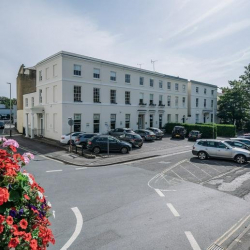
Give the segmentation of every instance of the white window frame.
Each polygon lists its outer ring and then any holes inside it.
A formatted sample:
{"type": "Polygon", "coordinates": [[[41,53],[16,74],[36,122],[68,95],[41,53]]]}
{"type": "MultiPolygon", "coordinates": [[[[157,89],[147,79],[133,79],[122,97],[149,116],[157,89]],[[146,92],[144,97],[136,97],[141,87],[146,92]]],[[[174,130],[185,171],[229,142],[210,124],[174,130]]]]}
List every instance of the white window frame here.
{"type": "Polygon", "coordinates": [[[42,89],[39,89],[39,104],[42,104],[43,99],[42,94],[42,89]]]}
{"type": "Polygon", "coordinates": [[[144,85],[144,77],[140,77],[139,80],[139,85],[142,86],[144,85]]]}
{"type": "Polygon", "coordinates": [[[167,106],[170,107],[171,107],[171,96],[168,96],[167,99],[167,106]]]}
{"type": "Polygon", "coordinates": [[[39,81],[42,81],[42,70],[40,70],[39,73],[39,81]]]}
{"type": "Polygon", "coordinates": [[[116,99],[116,90],[112,89],[110,91],[110,103],[113,104],[117,104],[116,99]]]}
{"type": "Polygon", "coordinates": [[[93,78],[96,79],[100,79],[100,69],[96,68],[94,68],[93,71],[93,78]]]}
{"type": "Polygon", "coordinates": [[[78,76],[81,77],[82,73],[81,75],[82,68],[81,70],[81,65],[75,64],[74,63],[73,70],[73,74],[74,76],[78,76]]]}
{"type": "Polygon", "coordinates": [[[131,75],[129,74],[125,74],[125,83],[129,84],[130,82],[131,84],[131,75]]]}
{"type": "Polygon", "coordinates": [[[100,96],[100,88],[93,88],[93,102],[96,103],[101,103],[101,102],[100,99],[101,101],[100,96]]]}
{"type": "Polygon", "coordinates": [[[185,107],[186,105],[186,97],[182,97],[182,106],[185,107]]]}
{"type": "Polygon", "coordinates": [[[196,107],[199,107],[199,98],[196,98],[196,107]]]}
{"type": "Polygon", "coordinates": [[[184,83],[182,86],[183,92],[186,92],[186,85],[184,83]]]}
{"type": "Polygon", "coordinates": [[[116,77],[116,72],[114,71],[110,71],[110,81],[116,82],[117,76],[116,77]]]}
{"type": "Polygon", "coordinates": [[[199,93],[199,87],[196,87],[196,93],[199,93]]]}
{"type": "Polygon", "coordinates": [[[162,89],[163,89],[163,81],[161,80],[159,80],[159,88],[162,89]]]}
{"type": "Polygon", "coordinates": [[[150,87],[154,87],[154,79],[150,78],[150,87]]]}
{"type": "Polygon", "coordinates": [[[81,89],[82,87],[78,85],[74,85],[74,90],[73,88],[74,94],[73,93],[74,97],[73,95],[74,98],[74,102],[82,102],[81,93],[82,92],[81,89]]]}
{"type": "Polygon", "coordinates": [[[25,107],[28,107],[28,98],[25,98],[25,107]]]}
{"type": "Polygon", "coordinates": [[[130,94],[131,96],[130,91],[125,91],[125,104],[130,105],[131,104],[130,99],[130,94]]]}
{"type": "Polygon", "coordinates": [[[167,82],[167,89],[170,90],[171,90],[171,82],[167,82]]]}
{"type": "Polygon", "coordinates": [[[179,84],[177,83],[175,83],[175,91],[179,91],[179,84]]]}
{"type": "Polygon", "coordinates": [[[177,96],[175,96],[175,107],[178,107],[179,105],[179,97],[177,96]]]}

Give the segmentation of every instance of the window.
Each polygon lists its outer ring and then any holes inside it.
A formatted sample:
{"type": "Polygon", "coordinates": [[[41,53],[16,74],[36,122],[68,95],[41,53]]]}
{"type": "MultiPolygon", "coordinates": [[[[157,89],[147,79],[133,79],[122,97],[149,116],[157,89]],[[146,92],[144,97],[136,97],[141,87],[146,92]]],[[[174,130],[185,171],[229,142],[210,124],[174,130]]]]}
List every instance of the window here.
{"type": "Polygon", "coordinates": [[[204,99],[204,108],[206,108],[206,99],[204,99]]]}
{"type": "Polygon", "coordinates": [[[211,123],[213,123],[213,114],[211,114],[211,123]]]}
{"type": "Polygon", "coordinates": [[[140,95],[139,104],[143,104],[144,102],[144,93],[140,93],[140,95]]]}
{"type": "Polygon", "coordinates": [[[144,85],[144,77],[140,77],[140,85],[144,85]]]}
{"type": "Polygon", "coordinates": [[[57,75],[57,64],[53,65],[53,77],[56,77],[57,75]]]}
{"type": "Polygon", "coordinates": [[[49,68],[46,68],[46,79],[49,79],[49,68]]]}
{"type": "Polygon", "coordinates": [[[81,114],[74,114],[74,132],[81,132],[81,114]]]}
{"type": "Polygon", "coordinates": [[[34,97],[31,97],[31,107],[34,107],[34,97]]]}
{"type": "Polygon", "coordinates": [[[213,100],[211,100],[211,107],[212,109],[214,105],[213,104],[213,100]]]}
{"type": "Polygon", "coordinates": [[[211,95],[214,95],[214,90],[211,90],[211,95]]]}
{"type": "Polygon", "coordinates": [[[100,89],[98,88],[93,88],[93,102],[96,103],[100,103],[100,89]]]}
{"type": "Polygon", "coordinates": [[[130,101],[130,92],[129,91],[125,91],[125,104],[131,104],[130,101]]]}
{"type": "Polygon", "coordinates": [[[113,104],[117,104],[116,101],[116,90],[110,90],[110,102],[113,104]]]}
{"type": "Polygon", "coordinates": [[[194,122],[199,123],[199,114],[196,114],[196,121],[194,122]]]}
{"type": "Polygon", "coordinates": [[[182,104],[184,108],[186,103],[186,98],[184,96],[182,99],[182,104]]]}
{"type": "Polygon", "coordinates": [[[159,127],[161,130],[162,126],[162,114],[159,114],[159,127]]]}
{"type": "Polygon", "coordinates": [[[208,93],[207,92],[207,89],[205,87],[204,89],[204,94],[208,93]]]}
{"type": "Polygon", "coordinates": [[[150,94],[150,105],[151,105],[155,104],[153,102],[153,94],[150,94]]]}
{"type": "Polygon", "coordinates": [[[167,99],[167,106],[170,107],[171,105],[171,96],[168,96],[167,99]]]}
{"type": "Polygon", "coordinates": [[[186,92],[186,85],[184,83],[182,86],[183,92],[186,92]]]}
{"type": "Polygon", "coordinates": [[[125,126],[126,128],[130,128],[130,114],[125,114],[125,126]]]}
{"type": "Polygon", "coordinates": [[[110,129],[115,129],[116,127],[116,114],[111,114],[110,119],[110,129]]]}
{"type": "Polygon", "coordinates": [[[175,83],[175,91],[179,91],[179,84],[177,83],[175,83]]]}
{"type": "Polygon", "coordinates": [[[100,79],[100,69],[94,68],[93,73],[93,78],[98,79],[100,79]]]}
{"type": "Polygon", "coordinates": [[[161,95],[159,95],[159,106],[163,105],[163,96],[161,95]]]}
{"type": "Polygon", "coordinates": [[[178,122],[178,114],[175,114],[175,122],[178,122]]]}
{"type": "Polygon", "coordinates": [[[199,93],[199,87],[196,87],[196,93],[199,93]]]}
{"type": "Polygon", "coordinates": [[[170,123],[171,123],[171,114],[168,114],[167,117],[167,122],[170,123]]]}
{"type": "Polygon", "coordinates": [[[179,98],[177,97],[175,97],[175,107],[178,107],[179,102],[178,104],[179,101],[179,98]]]}
{"type": "Polygon", "coordinates": [[[28,98],[25,98],[25,107],[28,107],[28,98]]]}
{"type": "Polygon", "coordinates": [[[81,86],[74,86],[74,102],[81,102],[81,86]]]}
{"type": "Polygon", "coordinates": [[[149,122],[151,128],[152,126],[153,128],[153,114],[150,114],[150,124],[149,122]]]}
{"type": "Polygon", "coordinates": [[[57,101],[57,85],[53,86],[53,102],[56,103],[57,101]]]}
{"type": "Polygon", "coordinates": [[[116,81],[116,72],[112,71],[110,73],[110,80],[112,81],[116,81]]]}
{"type": "Polygon", "coordinates": [[[159,88],[162,89],[163,87],[163,81],[161,80],[159,80],[159,88]]]}
{"type": "Polygon", "coordinates": [[[150,79],[150,87],[153,87],[154,85],[154,80],[152,79],[150,79]]]}
{"type": "Polygon", "coordinates": [[[74,64],[74,75],[77,76],[81,76],[81,65],[78,65],[74,64]]]}
{"type": "Polygon", "coordinates": [[[57,113],[53,113],[53,131],[56,132],[57,130],[57,113]]]}
{"type": "Polygon", "coordinates": [[[49,102],[49,87],[47,87],[46,90],[46,97],[45,95],[46,99],[46,104],[50,103],[49,102]]]}
{"type": "Polygon", "coordinates": [[[42,70],[40,70],[39,73],[39,81],[42,81],[42,70]]]}
{"type": "Polygon", "coordinates": [[[125,83],[130,83],[130,75],[129,74],[125,74],[125,83]]]}
{"type": "Polygon", "coordinates": [[[39,89],[39,102],[41,105],[42,101],[42,89],[39,89]]]}
{"type": "Polygon", "coordinates": [[[207,141],[207,145],[205,146],[210,147],[217,147],[218,146],[218,142],[212,141],[207,141]]]}
{"type": "Polygon", "coordinates": [[[199,98],[196,98],[196,107],[200,106],[199,105],[199,98]]]}
{"type": "Polygon", "coordinates": [[[167,82],[167,89],[170,90],[171,90],[171,82],[167,82]]]}
{"type": "Polygon", "coordinates": [[[94,114],[93,117],[93,132],[95,133],[99,133],[100,129],[100,114],[94,114]]]}

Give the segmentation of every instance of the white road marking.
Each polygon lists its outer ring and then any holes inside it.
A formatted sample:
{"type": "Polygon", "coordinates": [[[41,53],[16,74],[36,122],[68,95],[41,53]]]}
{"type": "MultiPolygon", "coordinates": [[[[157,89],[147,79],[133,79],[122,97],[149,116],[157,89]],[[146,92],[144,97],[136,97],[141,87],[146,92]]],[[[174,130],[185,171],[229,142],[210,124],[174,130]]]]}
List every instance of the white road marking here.
{"type": "Polygon", "coordinates": [[[189,163],[200,170],[206,174],[211,177],[213,177],[213,176],[209,174],[205,171],[196,165],[189,161],[189,163]]]}
{"type": "Polygon", "coordinates": [[[75,208],[71,208],[74,213],[76,217],[77,222],[75,230],[72,236],[71,237],[61,249],[62,250],[67,250],[75,240],[77,238],[81,231],[83,223],[83,219],[81,213],[77,207],[73,207],[75,208]]]}
{"type": "Polygon", "coordinates": [[[75,170],[83,170],[88,168],[86,167],[81,167],[79,168],[75,168],[75,170]]]}
{"type": "Polygon", "coordinates": [[[45,171],[49,173],[52,172],[59,172],[63,170],[48,170],[50,171],[45,171]]]}
{"type": "Polygon", "coordinates": [[[53,210],[53,216],[55,220],[55,210],[53,210]]]}
{"type": "Polygon", "coordinates": [[[172,172],[178,177],[182,180],[184,180],[182,177],[172,170],[170,171],[172,172]]]}
{"type": "Polygon", "coordinates": [[[201,179],[200,179],[187,169],[181,165],[179,166],[188,172],[198,180],[201,181],[201,179]]]}
{"type": "Polygon", "coordinates": [[[155,189],[155,190],[159,195],[161,197],[165,197],[165,196],[159,189],[155,189]]]}
{"type": "Polygon", "coordinates": [[[56,163],[64,164],[64,163],[58,160],[48,157],[44,155],[39,154],[39,156],[50,160],[53,161],[58,162],[56,163]]]}
{"type": "Polygon", "coordinates": [[[195,239],[190,231],[185,231],[186,236],[189,241],[190,244],[193,249],[194,250],[201,250],[201,249],[195,239]]]}
{"type": "Polygon", "coordinates": [[[171,203],[167,203],[167,205],[168,207],[175,217],[179,217],[180,216],[176,209],[174,207],[171,203]]]}
{"type": "Polygon", "coordinates": [[[162,161],[157,163],[164,164],[168,164],[172,162],[168,162],[162,161]]]}

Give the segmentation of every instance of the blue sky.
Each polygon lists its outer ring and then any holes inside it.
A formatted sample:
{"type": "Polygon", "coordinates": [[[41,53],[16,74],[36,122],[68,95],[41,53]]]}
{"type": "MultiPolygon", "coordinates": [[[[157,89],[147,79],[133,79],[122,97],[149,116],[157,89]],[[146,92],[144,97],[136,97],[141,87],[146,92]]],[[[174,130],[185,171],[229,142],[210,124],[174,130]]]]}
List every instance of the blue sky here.
{"type": "Polygon", "coordinates": [[[158,72],[218,85],[220,87],[228,85],[228,80],[237,79],[244,71],[244,67],[250,63],[250,0],[244,0],[151,0],[126,0],[84,1],[76,0],[60,1],[2,0],[0,4],[0,30],[1,34],[0,45],[0,96],[9,96],[9,87],[5,82],[12,82],[14,96],[18,69],[22,63],[26,66],[32,66],[41,60],[57,52],[62,50],[134,66],[142,63],[142,68],[152,70],[151,59],[157,60],[155,67],[158,72]]]}

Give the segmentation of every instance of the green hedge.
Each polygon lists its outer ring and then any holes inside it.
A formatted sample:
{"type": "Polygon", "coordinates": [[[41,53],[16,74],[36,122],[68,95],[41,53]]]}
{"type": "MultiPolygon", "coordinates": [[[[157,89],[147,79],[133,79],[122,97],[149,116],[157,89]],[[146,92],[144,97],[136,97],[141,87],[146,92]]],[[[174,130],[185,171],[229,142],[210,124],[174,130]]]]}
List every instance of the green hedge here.
{"type": "Polygon", "coordinates": [[[235,137],[236,133],[236,127],[235,125],[221,124],[216,124],[217,128],[217,134],[218,136],[227,137],[235,137]]]}
{"type": "Polygon", "coordinates": [[[202,134],[202,138],[213,138],[213,134],[215,139],[217,136],[217,128],[216,123],[214,126],[210,124],[198,124],[174,123],[166,123],[164,127],[166,131],[166,133],[170,133],[171,134],[174,127],[175,126],[183,126],[186,128],[187,132],[186,137],[190,131],[193,130],[197,130],[201,132],[202,134]]]}

